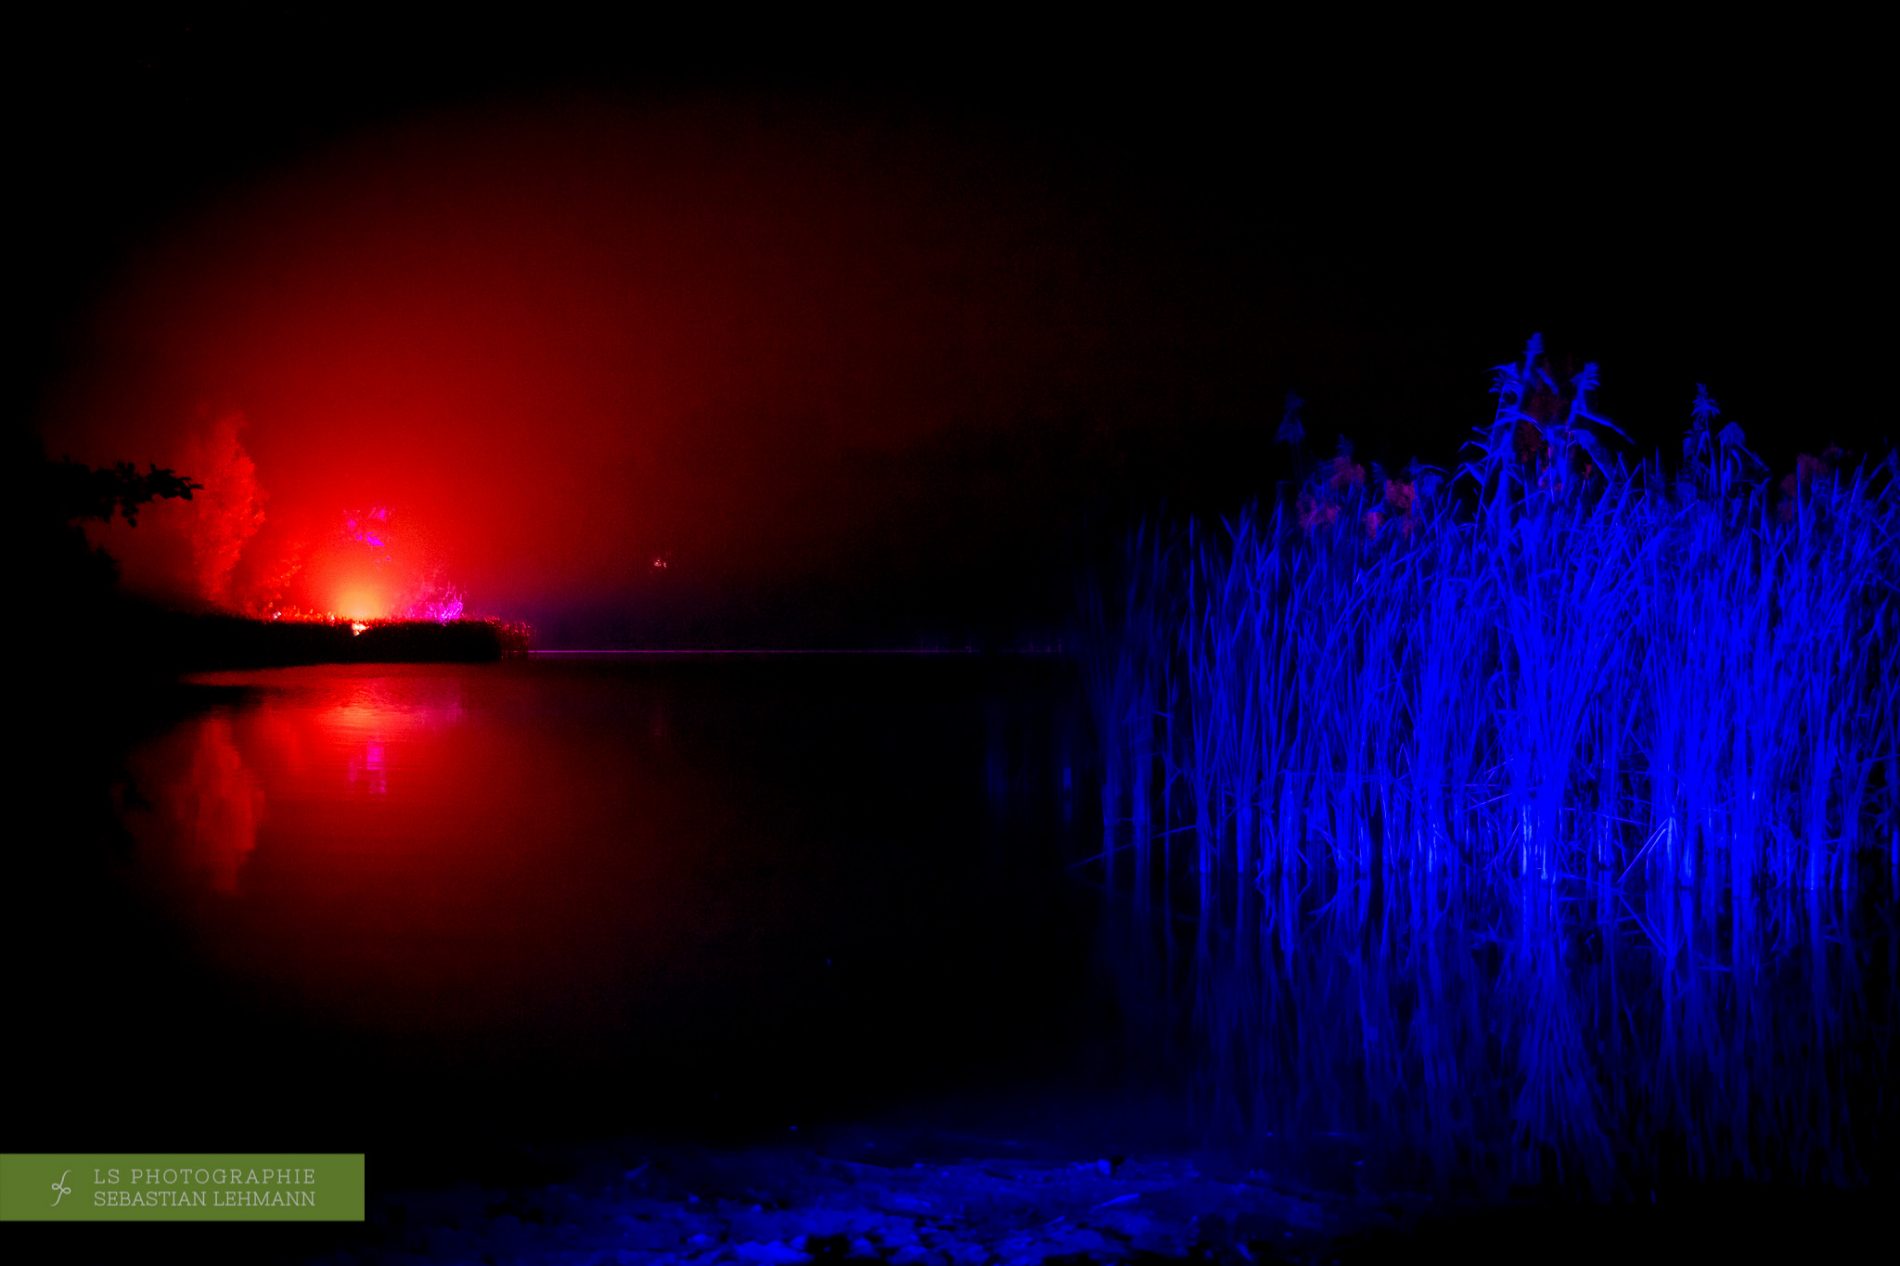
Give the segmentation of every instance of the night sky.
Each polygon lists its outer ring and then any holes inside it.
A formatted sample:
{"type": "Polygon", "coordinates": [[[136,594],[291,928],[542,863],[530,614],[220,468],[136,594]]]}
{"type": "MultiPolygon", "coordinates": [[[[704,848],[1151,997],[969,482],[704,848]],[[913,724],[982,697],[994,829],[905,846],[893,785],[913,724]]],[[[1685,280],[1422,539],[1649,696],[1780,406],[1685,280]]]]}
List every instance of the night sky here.
{"type": "Polygon", "coordinates": [[[219,545],[163,519],[107,541],[134,580],[180,601],[386,613],[420,583],[450,584],[474,613],[529,619],[543,645],[727,644],[1009,645],[1058,635],[1079,568],[1142,511],[1235,509],[1282,474],[1270,440],[1288,390],[1305,397],[1308,434],[1324,449],[1344,431],[1364,458],[1445,463],[1488,410],[1488,370],[1540,330],[1558,361],[1602,363],[1601,405],[1649,450],[1672,447],[1703,381],[1775,466],[1831,440],[1865,450],[1890,434],[1881,332],[1891,269],[1871,44],[1851,31],[1722,30],[1670,48],[1631,32],[1137,29],[911,28],[696,29],[362,20],[283,6],[241,25],[181,18],[23,33],[14,47],[16,425],[55,457],[151,460],[246,489],[219,545]],[[361,539],[368,513],[393,554],[370,556],[361,539]]]}

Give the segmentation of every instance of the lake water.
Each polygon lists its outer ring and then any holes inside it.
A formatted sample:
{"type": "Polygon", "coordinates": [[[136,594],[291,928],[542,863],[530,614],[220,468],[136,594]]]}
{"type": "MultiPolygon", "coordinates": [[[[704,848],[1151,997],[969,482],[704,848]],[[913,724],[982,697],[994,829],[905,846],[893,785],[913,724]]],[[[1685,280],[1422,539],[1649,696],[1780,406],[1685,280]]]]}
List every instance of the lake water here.
{"type": "Polygon", "coordinates": [[[138,1080],[115,1112],[152,1130],[215,1133],[223,1146],[363,1148],[364,1137],[484,1129],[564,1132],[749,1128],[1009,1075],[1066,1045],[1090,1022],[1085,902],[1067,876],[1075,814],[1074,732],[1065,670],[1053,661],[926,657],[613,657],[543,657],[491,665],[329,666],[202,676],[198,706],[134,744],[110,784],[124,838],[107,865],[114,899],[77,901],[58,920],[69,976],[84,982],[84,1002],[48,984],[41,1029],[63,1066],[101,1086],[138,1080]]]}
{"type": "Polygon", "coordinates": [[[1541,1130],[1614,1172],[1655,1154],[1686,1171],[1847,1178],[1889,1166],[1897,951],[1885,875],[1871,876],[1854,911],[1790,894],[1762,894],[1743,952],[1734,912],[1706,912],[1685,891],[1552,906],[1544,925],[1498,893],[1471,895],[1426,938],[1311,894],[1275,907],[1257,942],[1098,899],[1101,813],[1069,670],[1057,660],[956,657],[543,657],[491,665],[334,666],[212,675],[132,732],[90,741],[91,711],[52,728],[28,796],[59,808],[16,849],[6,920],[18,1067],[37,1080],[9,1122],[21,1149],[367,1150],[437,1176],[450,1156],[480,1167],[483,1143],[677,1132],[694,1140],[766,1133],[964,1092],[1115,1086],[1153,1053],[1203,1075],[1212,1119],[1296,1144],[1290,1163],[1357,1183],[1382,1131],[1447,1170],[1545,1169],[1541,1130]]]}

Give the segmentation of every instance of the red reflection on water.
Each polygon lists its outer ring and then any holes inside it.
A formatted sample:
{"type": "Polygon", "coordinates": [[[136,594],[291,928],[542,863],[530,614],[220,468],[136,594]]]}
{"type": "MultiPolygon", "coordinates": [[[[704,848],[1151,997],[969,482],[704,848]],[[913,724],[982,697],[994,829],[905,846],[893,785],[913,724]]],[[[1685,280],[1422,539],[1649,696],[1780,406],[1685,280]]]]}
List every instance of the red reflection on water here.
{"type": "Polygon", "coordinates": [[[525,1017],[594,1027],[651,947],[642,936],[674,901],[659,889],[668,854],[657,841],[687,826],[671,809],[646,810],[642,791],[669,780],[626,741],[584,725],[548,725],[545,695],[528,693],[505,669],[373,666],[224,674],[208,680],[258,689],[256,700],[193,717],[136,755],[134,781],[147,809],[129,797],[126,815],[146,865],[217,971],[265,980],[298,1007],[403,1030],[517,1025],[525,1017]],[[236,899],[207,902],[201,875],[209,873],[211,891],[236,899]]]}
{"type": "Polygon", "coordinates": [[[256,847],[259,828],[265,814],[265,795],[258,778],[239,751],[232,717],[215,713],[147,748],[134,764],[126,799],[128,822],[165,869],[193,880],[202,877],[216,893],[236,894],[241,870],[256,847]]]}
{"type": "Polygon", "coordinates": [[[389,793],[392,764],[435,734],[459,721],[463,714],[458,682],[436,683],[406,679],[404,688],[395,691],[377,682],[357,683],[346,698],[318,708],[308,723],[326,747],[343,753],[345,781],[351,790],[379,796],[389,793]]]}

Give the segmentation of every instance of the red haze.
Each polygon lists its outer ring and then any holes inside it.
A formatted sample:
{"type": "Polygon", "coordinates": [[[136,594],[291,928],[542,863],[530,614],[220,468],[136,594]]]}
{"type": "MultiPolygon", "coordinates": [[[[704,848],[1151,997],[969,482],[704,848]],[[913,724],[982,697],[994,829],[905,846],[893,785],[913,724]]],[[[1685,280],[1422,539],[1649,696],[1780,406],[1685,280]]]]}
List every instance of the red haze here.
{"type": "Polygon", "coordinates": [[[640,604],[641,587],[682,576],[734,590],[796,573],[902,510],[856,472],[952,428],[1006,427],[1063,408],[1081,379],[1114,396],[1118,367],[1167,344],[1168,314],[1146,309],[1139,323],[1102,317],[1148,304],[1095,218],[997,167],[995,158],[902,127],[846,127],[724,107],[640,114],[604,103],[440,116],[339,147],[204,211],[141,257],[98,317],[84,365],[46,426],[52,453],[171,462],[197,477],[194,418],[242,410],[266,519],[253,540],[231,530],[211,548],[223,582],[199,585],[201,597],[231,605],[335,607],[358,584],[333,547],[345,513],[386,505],[410,530],[408,567],[440,570],[467,593],[471,613],[534,614],[576,602],[640,604]]]}

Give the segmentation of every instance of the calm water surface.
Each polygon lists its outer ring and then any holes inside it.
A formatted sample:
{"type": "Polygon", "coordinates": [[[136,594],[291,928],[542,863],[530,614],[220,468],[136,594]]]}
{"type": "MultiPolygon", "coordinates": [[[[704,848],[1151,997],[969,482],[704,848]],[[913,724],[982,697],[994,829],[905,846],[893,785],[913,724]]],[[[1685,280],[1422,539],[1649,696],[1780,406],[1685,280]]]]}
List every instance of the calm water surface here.
{"type": "Polygon", "coordinates": [[[1217,1121],[1259,1122],[1258,1137],[1340,1140],[1349,1178],[1382,1128],[1455,1158],[1505,1148],[1541,1122],[1574,1132],[1606,1172],[1668,1147],[1711,1173],[1746,1151],[1748,1172],[1842,1175],[1883,1166],[1897,943],[1880,907],[1855,924],[1824,908],[1765,906],[1759,955],[1742,960],[1720,942],[1731,921],[1661,896],[1626,917],[1542,929],[1501,913],[1420,943],[1326,911],[1305,911],[1293,938],[1230,951],[1164,917],[1135,929],[1107,917],[1081,855],[1101,850],[1102,827],[1067,670],[1057,661],[847,657],[559,657],[481,666],[329,666],[202,677],[193,704],[113,755],[94,823],[76,791],[64,838],[19,860],[102,857],[91,872],[35,874],[12,886],[8,935],[25,1059],[47,1088],[18,1111],[19,1147],[426,1151],[425,1174],[472,1141],[681,1131],[697,1138],[775,1130],[986,1087],[1110,1085],[1171,1034],[1184,1065],[1211,1069],[1217,1121]]]}
{"type": "Polygon", "coordinates": [[[88,1021],[96,1036],[132,1045],[157,1026],[171,1030],[153,1064],[189,1098],[258,1096],[337,1127],[400,1110],[454,1120],[478,1097],[484,1114],[636,1127],[653,1121],[824,1110],[993,1073],[1068,1040],[1087,987],[1081,902],[1067,878],[1074,740],[1063,670],[1052,662],[955,659],[559,657],[491,665],[330,666],[204,676],[215,699],[135,747],[113,792],[129,843],[114,870],[131,922],[94,931],[142,970],[97,974],[119,982],[88,1021]]]}

